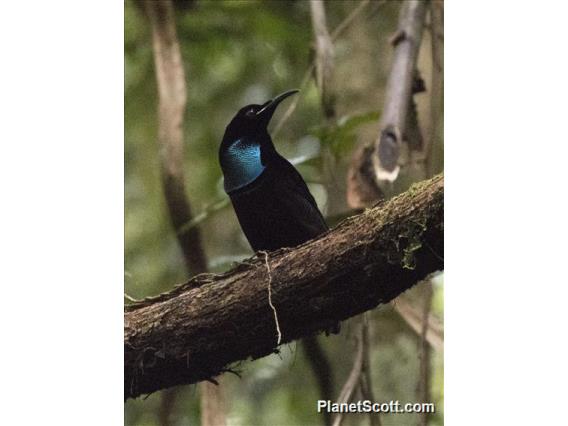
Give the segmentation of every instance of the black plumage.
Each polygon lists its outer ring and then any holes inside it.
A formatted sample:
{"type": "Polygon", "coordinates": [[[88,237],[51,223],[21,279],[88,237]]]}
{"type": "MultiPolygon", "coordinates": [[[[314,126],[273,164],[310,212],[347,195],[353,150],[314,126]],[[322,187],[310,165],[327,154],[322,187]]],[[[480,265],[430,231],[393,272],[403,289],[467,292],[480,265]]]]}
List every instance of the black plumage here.
{"type": "Polygon", "coordinates": [[[284,99],[298,91],[289,91],[261,105],[249,105],[241,109],[227,127],[219,152],[220,163],[225,177],[225,189],[231,200],[242,229],[254,251],[266,250],[270,251],[285,247],[294,247],[325,232],[328,228],[322,215],[314,199],[302,177],[292,164],[278,153],[267,130],[267,126],[278,104],[284,99]]]}
{"type": "Polygon", "coordinates": [[[328,229],[326,224],[316,204],[303,179],[293,166],[284,158],[276,154],[265,171],[250,185],[229,194],[241,226],[251,246],[255,251],[264,250],[272,251],[284,247],[293,247],[317,236],[328,229]]]}

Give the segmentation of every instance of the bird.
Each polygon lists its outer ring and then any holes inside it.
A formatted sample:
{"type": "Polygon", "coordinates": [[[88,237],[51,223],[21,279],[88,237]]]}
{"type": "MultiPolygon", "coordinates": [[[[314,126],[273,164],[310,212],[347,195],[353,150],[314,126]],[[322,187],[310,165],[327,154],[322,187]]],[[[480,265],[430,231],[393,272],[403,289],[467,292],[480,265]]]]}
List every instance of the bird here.
{"type": "Polygon", "coordinates": [[[224,178],[224,190],[228,194],[241,227],[250,245],[255,252],[264,251],[273,251],[280,248],[297,246],[324,233],[329,229],[321,212],[301,175],[291,163],[277,152],[267,128],[270,121],[279,104],[290,96],[300,92],[295,89],[285,92],[262,104],[251,104],[241,108],[227,126],[219,150],[219,160],[224,178]]]}
{"type": "MultiPolygon", "coordinates": [[[[255,252],[272,251],[286,247],[295,247],[326,232],[329,228],[302,176],[290,162],[278,153],[267,129],[269,122],[280,103],[290,96],[300,92],[295,89],[285,92],[262,104],[251,104],[241,108],[227,126],[219,150],[219,160],[224,178],[223,186],[230,199],[241,227],[251,247],[255,252]]],[[[330,372],[329,362],[315,335],[304,337],[304,347],[314,370],[318,371],[325,365],[330,372]]],[[[332,389],[331,374],[321,378],[322,399],[332,398],[324,389],[332,389]]],[[[340,333],[340,324],[332,321],[325,329],[326,335],[340,333]]]]}

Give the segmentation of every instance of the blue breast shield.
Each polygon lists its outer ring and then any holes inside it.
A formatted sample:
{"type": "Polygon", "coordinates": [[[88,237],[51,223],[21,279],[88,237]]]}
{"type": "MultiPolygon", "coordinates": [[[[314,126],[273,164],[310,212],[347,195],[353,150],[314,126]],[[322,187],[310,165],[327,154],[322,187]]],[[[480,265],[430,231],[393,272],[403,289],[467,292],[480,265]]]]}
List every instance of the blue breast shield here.
{"type": "Polygon", "coordinates": [[[254,182],[262,173],[266,167],[261,161],[261,149],[259,144],[244,138],[238,140],[229,146],[223,155],[224,188],[227,193],[240,189],[254,182]]]}

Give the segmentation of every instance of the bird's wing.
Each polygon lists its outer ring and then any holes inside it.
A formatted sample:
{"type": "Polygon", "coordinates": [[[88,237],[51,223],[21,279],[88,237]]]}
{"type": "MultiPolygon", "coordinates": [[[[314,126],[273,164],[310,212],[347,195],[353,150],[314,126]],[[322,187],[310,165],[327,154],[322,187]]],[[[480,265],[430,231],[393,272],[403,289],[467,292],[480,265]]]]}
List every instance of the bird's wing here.
{"type": "Polygon", "coordinates": [[[287,193],[281,195],[280,200],[285,206],[287,211],[294,216],[297,222],[302,224],[310,234],[310,239],[324,232],[329,229],[320,211],[314,198],[310,192],[304,180],[298,171],[286,158],[280,157],[276,162],[277,174],[283,179],[282,184],[279,188],[287,193]]]}

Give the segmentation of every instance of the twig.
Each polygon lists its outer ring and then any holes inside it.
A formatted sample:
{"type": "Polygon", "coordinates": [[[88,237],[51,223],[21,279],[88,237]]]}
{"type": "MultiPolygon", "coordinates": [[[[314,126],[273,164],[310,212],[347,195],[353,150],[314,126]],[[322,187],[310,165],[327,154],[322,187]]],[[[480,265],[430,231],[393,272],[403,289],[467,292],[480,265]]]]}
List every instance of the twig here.
{"type": "Polygon", "coordinates": [[[428,139],[428,143],[425,148],[425,166],[429,177],[434,172],[432,162],[432,152],[434,144],[440,140],[441,132],[441,120],[443,113],[444,73],[443,51],[444,47],[443,37],[444,31],[443,25],[444,13],[444,2],[437,0],[430,1],[430,17],[431,25],[430,29],[432,52],[432,73],[431,82],[430,105],[431,113],[430,134],[428,139]]]}
{"type": "MultiPolygon", "coordinates": [[[[367,312],[362,315],[362,330],[363,352],[364,356],[363,358],[362,373],[360,382],[362,395],[365,400],[375,401],[375,399],[372,387],[372,379],[370,363],[370,356],[371,350],[370,341],[369,316],[367,312]]],[[[369,414],[369,418],[371,426],[381,426],[380,413],[371,411],[369,414]]]]}
{"type": "Polygon", "coordinates": [[[334,69],[334,48],[332,40],[327,27],[324,2],[320,0],[310,0],[311,17],[315,40],[315,79],[320,95],[322,108],[324,112],[324,116],[329,120],[335,116],[334,97],[332,91],[332,80],[334,69]]]}
{"type": "Polygon", "coordinates": [[[224,391],[224,387],[217,377],[216,379],[210,379],[199,384],[199,391],[201,395],[201,426],[224,426],[226,423],[226,415],[224,391]]]}
{"type": "Polygon", "coordinates": [[[300,84],[300,92],[295,96],[293,100],[285,111],[280,119],[272,131],[272,135],[275,136],[279,133],[285,123],[293,113],[305,91],[305,89],[315,68],[315,64],[313,61],[309,66],[304,75],[300,84]]]}
{"type": "Polygon", "coordinates": [[[124,293],[124,298],[131,302],[138,302],[141,300],[136,299],[129,295],[125,292],[124,293]]]}
{"type": "MultiPolygon", "coordinates": [[[[333,371],[326,353],[315,334],[302,339],[302,346],[306,359],[310,366],[319,387],[319,399],[324,400],[331,400],[333,397],[333,371]]],[[[331,426],[332,422],[332,417],[330,412],[326,410],[322,410],[322,415],[326,426],[331,426]]]]}
{"type": "Polygon", "coordinates": [[[212,203],[203,209],[200,213],[196,215],[188,222],[182,225],[178,231],[179,235],[185,234],[195,227],[199,225],[207,219],[213,214],[221,210],[230,205],[230,199],[227,197],[212,203]]]}
{"type": "MultiPolygon", "coordinates": [[[[363,352],[364,345],[363,343],[362,328],[359,328],[356,338],[357,345],[355,357],[352,368],[347,380],[343,386],[336,402],[340,404],[349,402],[360,379],[363,365],[363,360],[364,356],[363,352]]],[[[339,412],[334,419],[333,426],[340,426],[343,418],[343,413],[339,412]]]]}
{"type": "MultiPolygon", "coordinates": [[[[422,313],[412,306],[405,295],[401,295],[396,300],[392,302],[393,307],[408,325],[419,335],[422,333],[423,327],[422,313]]],[[[428,320],[429,326],[426,333],[426,340],[433,349],[439,352],[443,351],[444,338],[443,335],[443,325],[438,319],[431,314],[429,314],[428,320]]]]}
{"type": "MultiPolygon", "coordinates": [[[[316,58],[310,64],[305,72],[300,84],[300,92],[289,105],[275,126],[271,134],[275,136],[279,133],[285,123],[293,113],[304,93],[307,85],[308,84],[316,66],[316,58]]],[[[334,42],[353,22],[356,16],[360,14],[370,2],[369,0],[362,0],[352,13],[343,20],[331,34],[331,41],[334,42]]],[[[377,7],[386,3],[386,1],[381,1],[377,7]]]]}
{"type": "MultiPolygon", "coordinates": [[[[419,397],[421,401],[425,403],[430,402],[430,349],[426,338],[429,326],[429,316],[433,292],[431,281],[427,280],[423,297],[422,328],[420,339],[420,368],[419,391],[419,397]]],[[[420,426],[427,426],[429,414],[428,412],[419,413],[420,419],[420,426]]]]}
{"type": "MultiPolygon", "coordinates": [[[[342,35],[345,30],[351,25],[353,21],[364,9],[370,2],[370,0],[362,0],[357,6],[335,29],[332,33],[331,36],[332,41],[335,41],[338,37],[342,35]]],[[[381,1],[379,5],[384,3],[387,1],[381,1]]]]}
{"type": "Polygon", "coordinates": [[[160,426],[168,426],[172,424],[171,414],[174,408],[175,403],[177,398],[178,388],[172,388],[164,390],[160,393],[161,399],[160,405],[157,411],[157,415],[160,426]]]}
{"type": "Polygon", "coordinates": [[[270,306],[273,311],[275,324],[277,333],[277,346],[281,344],[282,334],[280,329],[278,317],[276,309],[272,301],[272,291],[271,287],[272,281],[272,277],[270,265],[268,259],[268,252],[264,251],[258,252],[263,254],[265,258],[265,264],[267,269],[268,279],[268,301],[270,306]]]}

